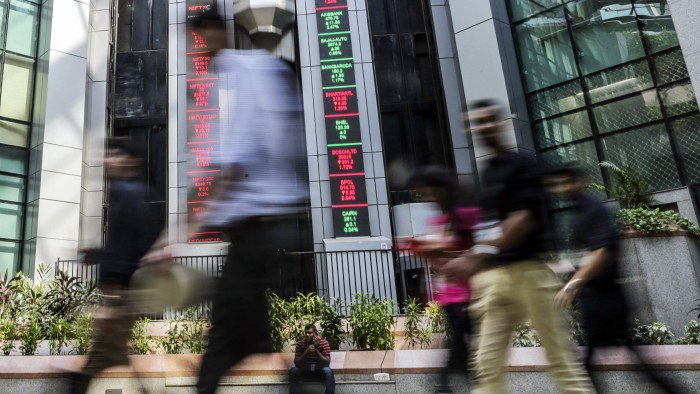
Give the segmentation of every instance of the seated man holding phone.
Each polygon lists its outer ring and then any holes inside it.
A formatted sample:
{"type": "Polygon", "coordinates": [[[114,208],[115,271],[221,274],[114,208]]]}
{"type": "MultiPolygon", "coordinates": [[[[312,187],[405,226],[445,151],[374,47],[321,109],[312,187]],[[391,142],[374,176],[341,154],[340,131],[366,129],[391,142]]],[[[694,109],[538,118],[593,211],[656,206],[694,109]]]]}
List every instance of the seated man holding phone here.
{"type": "Polygon", "coordinates": [[[307,324],[305,327],[305,336],[297,342],[296,347],[294,361],[295,366],[290,369],[289,374],[289,382],[290,394],[296,394],[301,392],[301,380],[307,380],[312,379],[324,382],[326,387],[325,394],[333,394],[335,391],[335,381],[334,374],[330,367],[331,356],[329,343],[318,335],[317,327],[313,324],[307,324]]]}

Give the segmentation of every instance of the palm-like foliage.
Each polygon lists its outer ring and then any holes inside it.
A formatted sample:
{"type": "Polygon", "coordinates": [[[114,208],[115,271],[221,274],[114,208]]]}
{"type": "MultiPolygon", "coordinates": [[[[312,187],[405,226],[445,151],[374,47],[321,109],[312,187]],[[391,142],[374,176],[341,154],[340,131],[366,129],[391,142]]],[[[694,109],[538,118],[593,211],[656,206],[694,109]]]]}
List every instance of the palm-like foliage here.
{"type": "Polygon", "coordinates": [[[610,186],[600,183],[591,184],[594,189],[606,192],[614,199],[618,201],[622,209],[631,209],[640,207],[647,208],[657,202],[648,194],[652,191],[645,178],[641,176],[637,170],[630,166],[620,167],[608,161],[604,161],[598,164],[604,168],[608,169],[613,179],[613,184],[610,186]]]}

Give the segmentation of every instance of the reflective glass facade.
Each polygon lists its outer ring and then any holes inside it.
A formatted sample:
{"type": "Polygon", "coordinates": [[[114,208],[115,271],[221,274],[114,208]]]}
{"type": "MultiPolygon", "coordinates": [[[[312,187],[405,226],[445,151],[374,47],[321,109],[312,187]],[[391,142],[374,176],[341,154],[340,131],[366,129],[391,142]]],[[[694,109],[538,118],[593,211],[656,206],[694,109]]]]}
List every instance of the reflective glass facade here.
{"type": "Polygon", "coordinates": [[[14,0],[0,1],[0,276],[8,270],[10,275],[18,270],[23,238],[23,220],[25,209],[28,160],[29,133],[31,129],[32,109],[38,40],[40,11],[40,4],[34,1],[14,0]]]}
{"type": "Polygon", "coordinates": [[[696,97],[692,88],[666,0],[621,0],[611,1],[589,0],[508,0],[522,74],[536,145],[544,161],[551,163],[577,160],[595,181],[609,180],[597,163],[604,160],[637,168],[656,191],[700,182],[700,119],[696,97]]]}

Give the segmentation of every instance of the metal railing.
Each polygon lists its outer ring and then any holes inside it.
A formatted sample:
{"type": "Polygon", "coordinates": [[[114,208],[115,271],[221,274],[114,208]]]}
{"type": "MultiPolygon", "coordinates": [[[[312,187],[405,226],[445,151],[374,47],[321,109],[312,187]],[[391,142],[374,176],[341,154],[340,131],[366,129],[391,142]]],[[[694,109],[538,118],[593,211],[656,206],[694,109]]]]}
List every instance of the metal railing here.
{"type": "MultiPolygon", "coordinates": [[[[396,308],[401,307],[406,299],[413,297],[426,301],[430,300],[431,286],[429,264],[427,259],[414,255],[408,250],[388,250],[341,251],[335,252],[303,252],[294,254],[301,256],[300,267],[284,267],[277,273],[270,287],[283,297],[288,298],[298,293],[316,292],[328,302],[347,305],[353,300],[355,295],[363,291],[380,299],[392,299],[396,308]]],[[[227,256],[194,256],[176,257],[176,262],[211,277],[219,277],[227,256]]],[[[64,260],[58,259],[55,264],[56,276],[61,271],[71,276],[82,278],[83,282],[97,281],[99,267],[95,265],[87,265],[75,260],[64,260]]],[[[198,307],[199,313],[204,314],[211,303],[207,302],[198,307]]],[[[173,316],[174,311],[165,311],[163,317],[173,316]]],[[[343,307],[343,313],[348,311],[343,307]]]]}

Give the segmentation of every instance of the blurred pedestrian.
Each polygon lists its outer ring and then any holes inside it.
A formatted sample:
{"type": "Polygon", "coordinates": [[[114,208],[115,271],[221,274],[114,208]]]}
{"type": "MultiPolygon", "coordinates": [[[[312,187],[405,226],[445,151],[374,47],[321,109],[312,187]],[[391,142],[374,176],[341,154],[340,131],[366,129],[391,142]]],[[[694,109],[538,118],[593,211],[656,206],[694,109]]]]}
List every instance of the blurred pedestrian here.
{"type": "MultiPolygon", "coordinates": [[[[270,332],[265,292],[280,270],[301,266],[301,257],[289,252],[299,252],[308,233],[307,222],[308,188],[302,106],[295,72],[289,64],[263,50],[230,50],[225,22],[216,12],[206,12],[188,22],[202,34],[213,54],[210,69],[218,75],[220,102],[229,104],[222,107],[220,116],[221,150],[212,154],[212,164],[222,167],[222,176],[212,190],[201,221],[203,228],[191,222],[189,234],[207,231],[222,231],[230,242],[227,259],[213,300],[211,329],[208,334],[208,345],[201,364],[197,389],[199,393],[214,394],[221,377],[232,367],[251,354],[271,351],[270,332]]],[[[145,262],[157,261],[168,256],[167,249],[157,248],[150,253],[145,262]]]]}
{"type": "Polygon", "coordinates": [[[470,312],[480,326],[476,358],[476,394],[497,394],[506,393],[505,364],[508,349],[516,324],[531,320],[542,342],[553,378],[561,393],[590,393],[594,391],[567,338],[563,317],[554,307],[554,296],[560,287],[559,281],[538,256],[547,250],[545,199],[540,169],[534,158],[507,150],[503,142],[502,107],[494,101],[485,100],[474,103],[469,114],[472,131],[494,153],[482,175],[481,207],[486,218],[485,224],[475,232],[475,244],[468,252],[446,264],[441,271],[452,276],[472,277],[473,294],[470,312]]]}
{"type": "Polygon", "coordinates": [[[325,394],[333,394],[335,391],[335,384],[334,371],[330,368],[331,356],[330,345],[325,339],[319,336],[315,324],[307,324],[305,327],[305,336],[298,341],[295,349],[294,366],[289,371],[289,394],[301,394],[301,379],[311,379],[320,381],[325,384],[325,394]]]}
{"type": "Polygon", "coordinates": [[[147,202],[148,188],[140,176],[144,154],[140,146],[126,138],[112,138],[107,141],[107,149],[104,164],[109,181],[108,192],[109,203],[106,218],[109,224],[104,248],[91,251],[93,258],[99,265],[98,287],[101,295],[99,307],[93,315],[93,333],[86,363],[80,373],[72,374],[71,392],[75,394],[86,392],[90,382],[97,373],[109,367],[120,365],[128,365],[128,343],[137,312],[135,308],[134,297],[129,285],[132,277],[139,265],[139,261],[149,249],[158,235],[159,228],[154,228],[147,202]]]}
{"type": "Polygon", "coordinates": [[[432,288],[434,298],[446,314],[450,335],[448,360],[441,374],[441,392],[448,391],[450,374],[468,375],[468,358],[472,328],[471,320],[467,309],[471,295],[469,279],[444,275],[439,272],[443,264],[457,251],[467,250],[473,246],[473,231],[479,220],[479,208],[465,206],[459,202],[465,198],[460,194],[468,191],[460,189],[456,174],[445,168],[432,166],[418,169],[411,178],[410,183],[412,188],[421,194],[424,199],[434,201],[440,210],[440,215],[430,219],[430,232],[426,238],[415,238],[412,249],[417,254],[430,258],[431,270],[435,271],[432,277],[432,288]]]}
{"type": "Polygon", "coordinates": [[[593,379],[592,358],[596,349],[614,346],[624,346],[635,356],[647,378],[658,385],[666,393],[681,393],[672,384],[653,370],[649,368],[642,355],[630,342],[630,309],[623,290],[619,282],[620,277],[618,235],[608,211],[599,199],[587,192],[584,175],[580,168],[572,163],[550,169],[545,181],[548,191],[567,208],[562,214],[570,216],[568,227],[563,229],[570,254],[582,253],[583,257],[575,273],[555,298],[556,305],[562,309],[568,306],[577,297],[580,301],[580,308],[583,329],[587,345],[585,360],[586,368],[593,379]]]}

